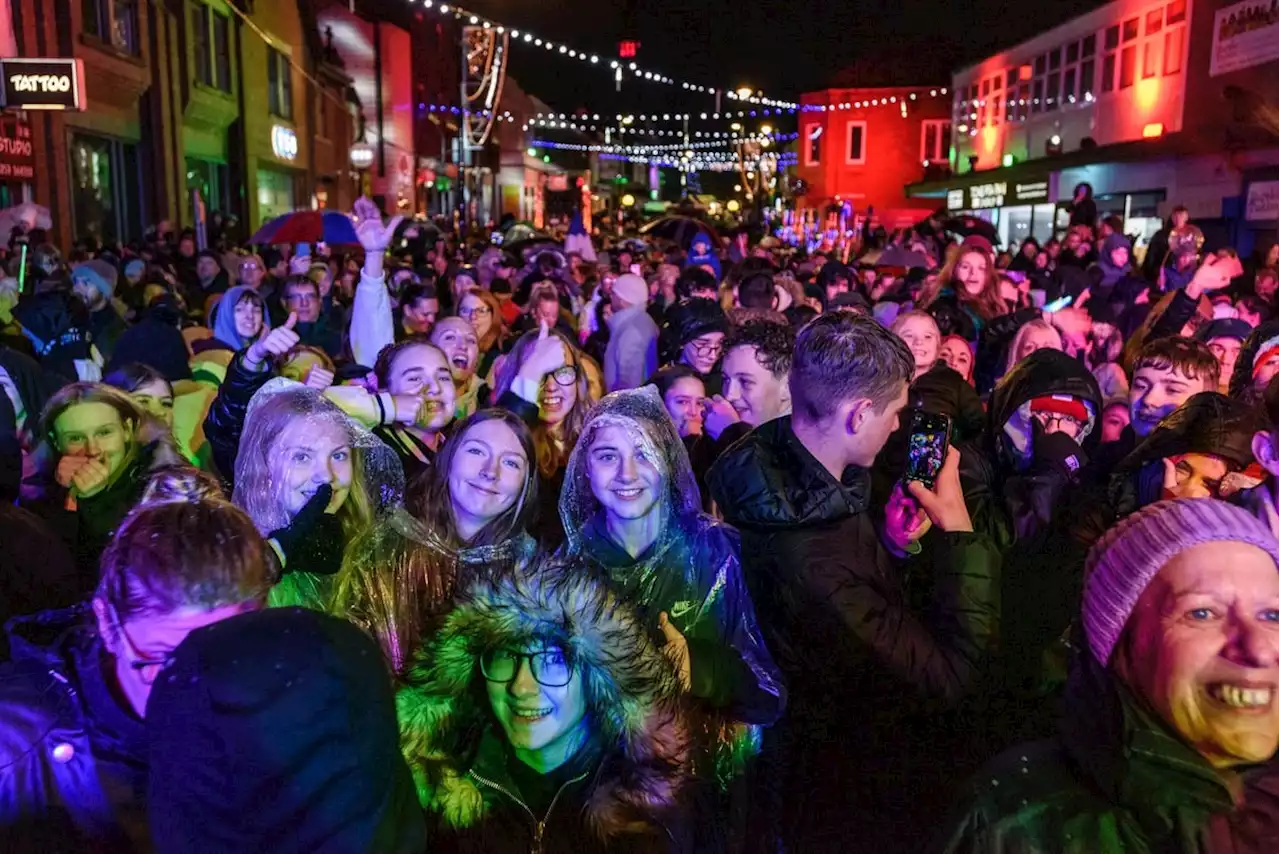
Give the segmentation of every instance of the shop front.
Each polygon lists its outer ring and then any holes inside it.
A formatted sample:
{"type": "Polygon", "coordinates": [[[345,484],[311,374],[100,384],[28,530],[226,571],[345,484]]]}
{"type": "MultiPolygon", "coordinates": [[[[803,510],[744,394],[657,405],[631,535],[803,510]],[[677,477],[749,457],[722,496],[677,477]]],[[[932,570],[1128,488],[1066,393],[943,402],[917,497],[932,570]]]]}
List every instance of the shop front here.
{"type": "Polygon", "coordinates": [[[257,218],[253,225],[255,229],[268,220],[297,209],[299,196],[298,187],[300,176],[296,171],[282,169],[274,166],[268,167],[260,166],[257,171],[257,218]]]}
{"type": "MultiPolygon", "coordinates": [[[[33,200],[33,186],[35,178],[35,161],[30,126],[15,115],[0,115],[0,210],[21,202],[33,200]]],[[[7,240],[8,235],[0,235],[0,243],[7,240]]]]}
{"type": "Polygon", "coordinates": [[[995,228],[1002,246],[1013,247],[1030,237],[1042,242],[1052,237],[1059,228],[1060,208],[1056,201],[1056,189],[1051,175],[1045,174],[1022,178],[991,180],[946,190],[946,207],[949,215],[972,215],[990,222],[995,228]]]}

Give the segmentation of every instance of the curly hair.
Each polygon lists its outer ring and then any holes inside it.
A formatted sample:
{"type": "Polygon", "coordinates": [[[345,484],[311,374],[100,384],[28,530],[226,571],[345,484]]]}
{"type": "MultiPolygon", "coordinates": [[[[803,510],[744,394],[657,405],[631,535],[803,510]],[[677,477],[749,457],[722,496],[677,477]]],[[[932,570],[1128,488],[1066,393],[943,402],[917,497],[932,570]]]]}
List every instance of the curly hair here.
{"type": "Polygon", "coordinates": [[[754,346],[756,360],[778,380],[786,377],[791,368],[796,338],[795,334],[789,326],[766,319],[753,319],[731,330],[724,342],[723,353],[727,355],[733,349],[743,346],[754,346]]]}

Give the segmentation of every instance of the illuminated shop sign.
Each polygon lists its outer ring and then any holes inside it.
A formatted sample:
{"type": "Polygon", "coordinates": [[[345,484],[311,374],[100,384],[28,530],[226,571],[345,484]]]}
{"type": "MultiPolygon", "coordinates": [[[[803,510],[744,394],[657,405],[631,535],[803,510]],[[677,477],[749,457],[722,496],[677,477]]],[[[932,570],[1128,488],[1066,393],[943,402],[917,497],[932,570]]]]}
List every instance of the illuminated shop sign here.
{"type": "Polygon", "coordinates": [[[1024,202],[1044,201],[1048,199],[1049,193],[1048,181],[1033,181],[1035,182],[1018,183],[1014,184],[1013,201],[1024,202]]]}
{"type": "Polygon", "coordinates": [[[31,59],[7,58],[0,60],[0,76],[3,80],[3,89],[0,95],[0,107],[29,110],[83,110],[85,105],[83,86],[84,73],[82,61],[77,59],[47,58],[31,59]]]}
{"type": "Polygon", "coordinates": [[[271,141],[273,154],[280,159],[292,161],[298,156],[298,142],[296,134],[292,129],[283,126],[275,125],[271,131],[271,141]]]}
{"type": "Polygon", "coordinates": [[[968,188],[969,209],[995,208],[1003,206],[1007,192],[1008,183],[1002,181],[975,185],[968,188]]]}

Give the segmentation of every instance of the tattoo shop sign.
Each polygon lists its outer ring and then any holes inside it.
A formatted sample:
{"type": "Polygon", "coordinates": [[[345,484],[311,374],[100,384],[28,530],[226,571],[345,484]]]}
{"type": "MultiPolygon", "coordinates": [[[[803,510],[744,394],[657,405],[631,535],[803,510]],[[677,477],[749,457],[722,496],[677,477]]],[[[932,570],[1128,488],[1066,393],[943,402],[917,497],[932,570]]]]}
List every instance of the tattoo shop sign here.
{"type": "Polygon", "coordinates": [[[0,107],[27,110],[83,110],[85,106],[83,61],[77,59],[61,58],[26,59],[22,58],[0,58],[0,75],[3,85],[0,89],[0,107]]]}

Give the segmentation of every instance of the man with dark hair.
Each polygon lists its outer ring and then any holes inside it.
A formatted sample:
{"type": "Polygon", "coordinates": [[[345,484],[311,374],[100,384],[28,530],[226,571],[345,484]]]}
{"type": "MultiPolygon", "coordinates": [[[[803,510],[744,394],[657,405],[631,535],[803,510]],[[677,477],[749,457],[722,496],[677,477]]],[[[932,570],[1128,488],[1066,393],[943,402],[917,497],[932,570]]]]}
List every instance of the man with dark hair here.
{"type": "Polygon", "coordinates": [[[707,476],[711,494],[726,518],[742,533],[743,568],[767,643],[784,673],[791,697],[787,718],[766,731],[760,778],[771,782],[753,812],[764,826],[748,829],[765,850],[831,851],[846,843],[855,815],[859,845],[870,850],[912,851],[931,834],[930,810],[943,810],[947,787],[937,778],[951,759],[935,743],[944,730],[925,704],[957,704],[974,685],[996,629],[995,552],[973,532],[958,478],[959,453],[952,449],[932,491],[917,483],[897,487],[885,514],[885,530],[905,531],[911,548],[931,526],[940,529],[930,543],[932,607],[922,614],[910,608],[901,569],[894,566],[870,512],[870,467],[895,426],[906,402],[914,361],[903,342],[871,318],[844,312],[817,317],[799,333],[787,378],[794,412],[762,425],[725,452],[707,476]]]}
{"type": "Polygon", "coordinates": [[[714,274],[700,267],[686,267],[678,276],[676,282],[676,292],[679,299],[699,298],[718,299],[718,283],[714,274]]]}
{"type": "Polygon", "coordinates": [[[737,301],[739,306],[746,309],[769,310],[775,309],[777,305],[777,298],[773,276],[766,272],[757,272],[746,277],[739,284],[737,290],[737,301]]]}
{"type": "Polygon", "coordinates": [[[791,329],[784,324],[759,319],[750,321],[734,329],[724,341],[722,368],[724,395],[713,400],[727,402],[736,413],[739,420],[751,426],[757,426],[791,411],[791,391],[788,380],[795,337],[791,329]]]}
{"type": "Polygon", "coordinates": [[[297,274],[289,276],[283,287],[282,298],[286,311],[297,316],[297,322],[294,328],[303,344],[320,348],[332,358],[338,358],[341,353],[343,344],[341,331],[329,328],[321,317],[322,300],[318,284],[306,275],[297,274]]]}

